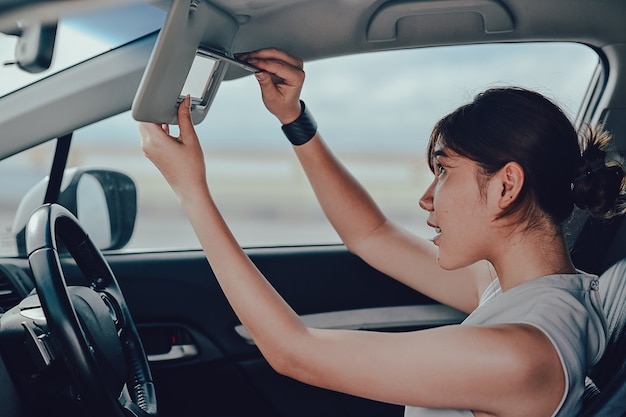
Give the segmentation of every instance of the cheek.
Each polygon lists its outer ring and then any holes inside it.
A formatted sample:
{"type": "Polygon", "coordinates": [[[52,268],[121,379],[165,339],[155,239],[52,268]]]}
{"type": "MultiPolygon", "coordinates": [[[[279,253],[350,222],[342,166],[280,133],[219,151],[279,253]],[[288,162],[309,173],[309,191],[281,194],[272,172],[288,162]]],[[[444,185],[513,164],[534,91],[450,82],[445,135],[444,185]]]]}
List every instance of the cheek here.
{"type": "Polygon", "coordinates": [[[473,248],[480,246],[480,240],[489,234],[489,216],[485,199],[479,192],[475,184],[470,184],[453,188],[443,188],[435,197],[435,211],[439,225],[442,229],[446,246],[454,251],[465,252],[471,252],[473,248]]]}
{"type": "Polygon", "coordinates": [[[474,221],[475,216],[482,217],[485,211],[485,202],[478,191],[475,184],[461,184],[448,187],[442,187],[436,190],[434,196],[434,203],[435,211],[440,213],[442,216],[449,217],[456,219],[461,216],[460,220],[462,220],[466,223],[470,223],[474,221]]]}
{"type": "Polygon", "coordinates": [[[465,267],[485,258],[487,246],[491,236],[484,224],[474,219],[471,214],[461,213],[454,219],[450,219],[443,227],[441,237],[438,242],[438,262],[441,268],[448,270],[453,270],[465,267]]]}

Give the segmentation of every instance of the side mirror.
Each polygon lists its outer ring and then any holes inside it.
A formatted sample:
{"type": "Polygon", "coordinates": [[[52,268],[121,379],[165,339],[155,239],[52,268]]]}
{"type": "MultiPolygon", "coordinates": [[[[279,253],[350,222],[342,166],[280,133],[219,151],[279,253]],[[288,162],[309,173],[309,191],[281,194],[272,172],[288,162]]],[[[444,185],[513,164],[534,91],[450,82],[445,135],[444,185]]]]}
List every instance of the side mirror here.
{"type": "MultiPolygon", "coordinates": [[[[131,178],[122,173],[111,170],[72,168],[65,171],[58,202],[65,207],[78,218],[83,228],[98,247],[102,250],[120,249],[128,243],[133,234],[137,209],[137,197],[135,184],[131,178]]],[[[12,228],[16,241],[18,256],[26,256],[25,237],[25,227],[31,213],[43,203],[48,183],[47,177],[32,188],[24,197],[19,204],[12,228]]]]}

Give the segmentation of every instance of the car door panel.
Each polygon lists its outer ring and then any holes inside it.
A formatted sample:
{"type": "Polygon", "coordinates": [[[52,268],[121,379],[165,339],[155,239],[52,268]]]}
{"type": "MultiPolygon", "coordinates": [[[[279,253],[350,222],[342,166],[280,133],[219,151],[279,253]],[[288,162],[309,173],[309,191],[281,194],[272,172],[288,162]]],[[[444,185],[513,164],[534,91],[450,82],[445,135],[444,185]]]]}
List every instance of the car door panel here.
{"type": "MultiPolygon", "coordinates": [[[[247,335],[222,293],[201,250],[157,253],[109,254],[107,258],[122,288],[149,355],[159,397],[160,416],[241,416],[250,414],[280,416],[366,416],[387,415],[401,415],[401,408],[378,403],[311,387],[280,375],[271,369],[247,335]]],[[[247,254],[298,313],[312,326],[393,331],[417,329],[459,322],[464,318],[462,313],[442,306],[375,270],[341,246],[322,246],[305,248],[250,249],[247,254]]],[[[69,281],[80,275],[73,264],[66,265],[69,281]]]]}

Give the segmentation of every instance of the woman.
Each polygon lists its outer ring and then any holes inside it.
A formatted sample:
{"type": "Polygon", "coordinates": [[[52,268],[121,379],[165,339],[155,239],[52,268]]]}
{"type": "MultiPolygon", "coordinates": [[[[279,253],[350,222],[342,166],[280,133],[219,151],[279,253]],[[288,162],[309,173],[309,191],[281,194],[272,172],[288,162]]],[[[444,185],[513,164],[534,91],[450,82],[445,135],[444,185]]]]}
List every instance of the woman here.
{"type": "Polygon", "coordinates": [[[624,173],[620,167],[604,164],[606,135],[591,134],[582,153],[572,125],[556,106],[538,94],[520,89],[495,89],[478,96],[475,101],[445,117],[435,126],[427,153],[435,178],[418,203],[429,212],[428,224],[438,231],[432,242],[412,235],[387,220],[366,192],[328,150],[309,111],[298,99],[304,79],[303,61],[273,48],[238,56],[263,70],[256,74],[266,107],[278,118],[299,159],[326,214],[348,248],[371,265],[428,296],[472,315],[461,325],[404,333],[308,329],[245,255],[230,232],[213,201],[206,182],[203,155],[189,115],[189,97],[179,107],[180,137],[171,137],[167,126],[140,124],[143,150],[170,183],[195,231],[222,288],[238,316],[269,363],[279,372],[310,384],[376,400],[406,405],[406,416],[572,416],[580,410],[586,369],[601,357],[605,342],[605,330],[595,277],[576,271],[569,257],[560,226],[576,204],[590,209],[596,216],[613,216],[623,189],[624,173]]]}

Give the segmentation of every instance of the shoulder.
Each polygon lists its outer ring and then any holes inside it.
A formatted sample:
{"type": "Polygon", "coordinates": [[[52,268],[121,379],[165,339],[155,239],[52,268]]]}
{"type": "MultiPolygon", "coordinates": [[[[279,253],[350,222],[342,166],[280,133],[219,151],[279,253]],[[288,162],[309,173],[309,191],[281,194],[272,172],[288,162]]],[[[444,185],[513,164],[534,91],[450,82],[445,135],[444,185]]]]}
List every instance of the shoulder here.
{"type": "Polygon", "coordinates": [[[598,289],[598,280],[596,276],[584,274],[572,274],[570,275],[548,275],[520,285],[502,293],[498,293],[495,284],[484,295],[492,294],[490,298],[483,297],[483,303],[464,321],[463,325],[527,324],[540,330],[553,344],[564,361],[567,368],[585,368],[592,365],[600,358],[606,344],[606,323],[602,308],[602,303],[598,289]]]}
{"type": "Polygon", "coordinates": [[[578,400],[582,395],[581,388],[584,384],[585,371],[600,358],[604,350],[606,342],[606,325],[599,294],[597,276],[583,274],[573,275],[552,275],[537,279],[490,298],[468,317],[464,324],[500,328],[505,329],[517,345],[511,348],[522,348],[522,352],[514,350],[509,351],[512,361],[526,349],[532,349],[528,343],[533,344],[531,356],[527,354],[526,363],[518,363],[517,372],[532,375],[534,371],[541,373],[544,366],[559,375],[565,375],[568,395],[563,407],[568,410],[576,409],[578,400]],[[543,364],[539,355],[540,350],[546,358],[556,355],[556,361],[543,364]]]}
{"type": "MultiPolygon", "coordinates": [[[[448,331],[453,332],[457,343],[462,346],[464,361],[455,370],[456,374],[471,375],[471,383],[468,379],[464,384],[465,393],[459,386],[459,398],[464,394],[471,398],[472,403],[469,408],[474,410],[481,409],[497,415],[502,414],[513,415],[552,415],[559,406],[566,391],[566,377],[558,352],[545,333],[536,327],[525,323],[504,323],[491,325],[469,326],[459,326],[448,331]]],[[[456,384],[451,377],[447,383],[449,389],[456,384]]]]}
{"type": "Polygon", "coordinates": [[[543,313],[552,312],[558,315],[573,317],[595,316],[599,313],[598,309],[600,301],[598,297],[598,280],[596,276],[585,274],[570,274],[568,275],[548,275],[519,285],[502,293],[497,279],[490,283],[483,292],[479,308],[468,318],[467,322],[473,324],[493,324],[501,322],[508,322],[515,318],[533,317],[551,319],[543,313]]]}

